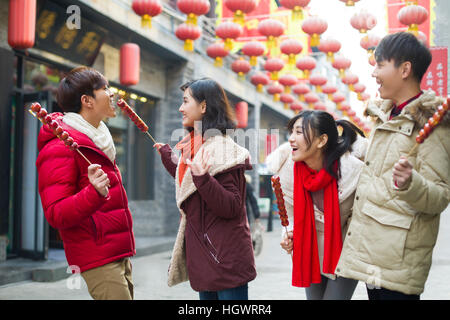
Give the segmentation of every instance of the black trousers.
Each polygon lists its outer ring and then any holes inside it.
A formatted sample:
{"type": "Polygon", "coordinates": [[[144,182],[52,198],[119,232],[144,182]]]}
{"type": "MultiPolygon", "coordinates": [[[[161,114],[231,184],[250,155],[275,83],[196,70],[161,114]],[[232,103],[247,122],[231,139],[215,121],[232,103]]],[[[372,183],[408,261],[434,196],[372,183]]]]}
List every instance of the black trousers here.
{"type": "Polygon", "coordinates": [[[382,288],[376,289],[377,288],[370,289],[366,286],[367,291],[369,300],[420,300],[420,295],[409,295],[399,292],[386,289],[382,288]]]}

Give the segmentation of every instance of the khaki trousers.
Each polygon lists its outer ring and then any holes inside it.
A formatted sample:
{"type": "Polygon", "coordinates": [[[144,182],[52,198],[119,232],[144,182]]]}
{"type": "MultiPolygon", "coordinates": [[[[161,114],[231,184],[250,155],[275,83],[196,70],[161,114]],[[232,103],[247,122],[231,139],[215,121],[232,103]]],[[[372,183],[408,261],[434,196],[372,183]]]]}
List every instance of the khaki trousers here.
{"type": "Polygon", "coordinates": [[[133,300],[134,297],[133,292],[134,285],[133,285],[131,273],[132,269],[131,263],[129,258],[124,258],[96,268],[91,269],[81,273],[81,275],[87,284],[89,293],[94,300],[133,300]]]}

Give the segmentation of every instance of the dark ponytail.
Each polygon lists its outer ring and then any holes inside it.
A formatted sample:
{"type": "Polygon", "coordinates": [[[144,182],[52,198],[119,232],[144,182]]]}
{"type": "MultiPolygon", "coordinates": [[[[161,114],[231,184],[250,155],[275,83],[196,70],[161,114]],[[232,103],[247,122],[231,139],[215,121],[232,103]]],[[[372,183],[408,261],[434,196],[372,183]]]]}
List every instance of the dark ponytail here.
{"type": "Polygon", "coordinates": [[[333,117],[327,112],[314,110],[307,110],[301,112],[289,121],[287,127],[290,133],[292,132],[295,122],[302,117],[302,130],[308,145],[310,147],[312,143],[312,139],[326,133],[328,137],[328,141],[324,149],[324,166],[326,171],[336,179],[340,179],[340,157],[346,152],[351,150],[351,146],[356,140],[358,134],[364,137],[364,133],[360,129],[350,122],[346,120],[339,120],[335,121],[333,117]],[[339,137],[338,126],[342,128],[342,133],[339,137]],[[333,167],[336,160],[338,164],[337,168],[333,167]],[[310,131],[313,136],[310,136],[310,131]]]}

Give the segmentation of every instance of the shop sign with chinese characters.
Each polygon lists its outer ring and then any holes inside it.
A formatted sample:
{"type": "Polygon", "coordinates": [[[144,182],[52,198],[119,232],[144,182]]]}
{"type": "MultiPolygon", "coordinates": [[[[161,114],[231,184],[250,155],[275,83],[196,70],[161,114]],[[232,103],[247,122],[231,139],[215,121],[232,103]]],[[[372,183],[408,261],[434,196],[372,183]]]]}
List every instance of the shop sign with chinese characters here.
{"type": "Polygon", "coordinates": [[[51,1],[46,1],[39,10],[36,22],[36,48],[55,54],[81,64],[91,66],[93,63],[104,41],[107,31],[101,27],[83,18],[81,10],[70,11],[66,8],[51,1]],[[73,18],[73,14],[78,14],[79,27],[74,27],[73,18]]]}
{"type": "Polygon", "coordinates": [[[427,70],[422,80],[421,87],[424,90],[432,89],[436,94],[443,97],[447,97],[448,93],[448,62],[448,47],[431,47],[430,50],[432,54],[432,60],[431,64],[427,70]]]}

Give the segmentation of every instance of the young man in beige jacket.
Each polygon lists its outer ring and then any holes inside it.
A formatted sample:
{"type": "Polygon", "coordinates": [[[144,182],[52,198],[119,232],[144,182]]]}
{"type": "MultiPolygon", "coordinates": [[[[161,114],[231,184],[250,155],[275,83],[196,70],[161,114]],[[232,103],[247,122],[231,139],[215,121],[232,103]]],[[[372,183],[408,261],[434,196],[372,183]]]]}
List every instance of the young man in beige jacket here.
{"type": "Polygon", "coordinates": [[[353,214],[336,272],[340,276],[360,280],[366,283],[369,300],[419,299],[424,287],[432,261],[432,253],[438,234],[440,213],[445,210],[450,200],[450,167],[449,163],[450,143],[450,115],[448,114],[425,141],[410,156],[406,157],[415,144],[415,138],[428,119],[445,100],[430,91],[421,92],[420,82],[431,61],[431,52],[410,33],[402,32],[386,36],[377,47],[375,54],[377,64],[373,74],[379,86],[380,97],[384,100],[369,103],[366,112],[370,116],[376,121],[369,139],[369,145],[365,159],[365,164],[358,183],[353,210],[353,214]]]}

